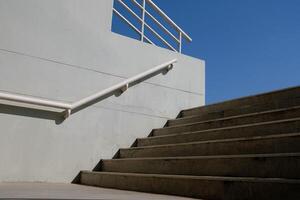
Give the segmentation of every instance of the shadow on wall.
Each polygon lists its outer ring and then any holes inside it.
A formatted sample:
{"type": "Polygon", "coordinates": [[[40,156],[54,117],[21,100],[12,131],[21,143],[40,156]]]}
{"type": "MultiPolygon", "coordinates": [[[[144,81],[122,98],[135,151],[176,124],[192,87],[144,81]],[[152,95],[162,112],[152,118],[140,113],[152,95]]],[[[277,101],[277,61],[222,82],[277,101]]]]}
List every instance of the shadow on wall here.
{"type": "Polygon", "coordinates": [[[63,116],[63,113],[59,113],[51,111],[41,110],[32,108],[28,108],[17,106],[10,105],[0,104],[0,113],[15,115],[24,116],[34,118],[46,119],[50,120],[54,120],[57,125],[62,123],[65,120],[63,116]]]}

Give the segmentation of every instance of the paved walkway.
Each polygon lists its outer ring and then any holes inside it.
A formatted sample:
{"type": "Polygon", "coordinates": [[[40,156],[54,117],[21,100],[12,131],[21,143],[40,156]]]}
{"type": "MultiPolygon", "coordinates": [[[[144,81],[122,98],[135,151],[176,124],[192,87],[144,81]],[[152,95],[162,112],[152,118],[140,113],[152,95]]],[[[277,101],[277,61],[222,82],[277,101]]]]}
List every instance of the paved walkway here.
{"type": "Polygon", "coordinates": [[[186,198],[173,196],[161,195],[127,191],[101,188],[70,184],[43,183],[0,183],[0,199],[64,199],[87,199],[92,200],[96,199],[103,200],[163,200],[191,200],[190,198],[186,198]]]}

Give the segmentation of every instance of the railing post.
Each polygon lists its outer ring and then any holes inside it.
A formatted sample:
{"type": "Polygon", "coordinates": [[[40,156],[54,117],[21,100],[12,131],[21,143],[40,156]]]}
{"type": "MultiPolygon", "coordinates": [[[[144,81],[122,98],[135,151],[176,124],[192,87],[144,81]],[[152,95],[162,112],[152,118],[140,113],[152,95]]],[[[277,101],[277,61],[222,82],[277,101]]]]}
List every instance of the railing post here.
{"type": "Polygon", "coordinates": [[[179,53],[181,53],[182,49],[182,33],[180,30],[179,35],[179,53]]]}
{"type": "Polygon", "coordinates": [[[145,42],[144,41],[144,37],[145,33],[144,34],[145,30],[145,18],[146,4],[146,0],[143,0],[143,4],[142,15],[142,23],[141,34],[142,32],[141,37],[141,41],[145,42]]]}

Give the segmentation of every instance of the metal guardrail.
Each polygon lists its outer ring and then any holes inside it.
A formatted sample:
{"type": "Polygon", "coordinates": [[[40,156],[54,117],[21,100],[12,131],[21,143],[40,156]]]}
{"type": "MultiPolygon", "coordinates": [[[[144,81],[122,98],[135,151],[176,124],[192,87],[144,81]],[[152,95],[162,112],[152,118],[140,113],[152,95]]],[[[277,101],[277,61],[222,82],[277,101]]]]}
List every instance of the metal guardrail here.
{"type": "Polygon", "coordinates": [[[57,101],[48,100],[39,98],[26,96],[22,95],[7,93],[0,92],[0,99],[3,100],[16,102],[34,105],[43,106],[51,108],[57,108],[65,110],[64,117],[67,118],[73,113],[96,102],[98,100],[102,100],[110,96],[114,95],[118,91],[122,93],[126,91],[130,87],[146,79],[155,75],[159,72],[164,71],[162,70],[168,71],[172,69],[175,62],[177,62],[177,58],[168,62],[164,63],[144,72],[127,79],[120,83],[103,90],[95,94],[89,96],[78,101],[72,103],[68,103],[57,101]]]}
{"type": "Polygon", "coordinates": [[[150,40],[148,36],[145,35],[145,27],[149,30],[160,40],[170,49],[176,52],[182,52],[182,48],[183,38],[190,42],[192,41],[192,38],[187,34],[174,22],[169,18],[167,14],[163,11],[151,0],[143,0],[142,6],[138,1],[134,0],[130,0],[142,11],[142,15],[141,17],[130,8],[124,1],[125,0],[115,0],[117,1],[142,24],[140,29],[138,28],[134,25],[119,11],[115,8],[113,8],[113,12],[118,16],[125,22],[136,32],[140,35],[141,39],[141,41],[146,41],[150,43],[151,44],[155,45],[153,41],[150,40]],[[146,16],[150,17],[162,30],[174,40],[178,46],[176,47],[172,46],[169,42],[149,25],[146,21],[146,16]],[[148,5],[152,7],[165,21],[173,27],[178,34],[178,36],[176,36],[169,30],[146,9],[146,5],[148,5]]]}

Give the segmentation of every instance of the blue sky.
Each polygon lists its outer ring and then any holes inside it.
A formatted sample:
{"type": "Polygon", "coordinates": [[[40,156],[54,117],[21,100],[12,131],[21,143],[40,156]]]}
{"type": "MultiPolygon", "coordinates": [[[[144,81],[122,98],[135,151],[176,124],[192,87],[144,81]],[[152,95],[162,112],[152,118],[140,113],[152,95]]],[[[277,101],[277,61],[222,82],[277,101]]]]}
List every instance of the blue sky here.
{"type": "MultiPolygon", "coordinates": [[[[206,103],[212,103],[247,95],[293,86],[300,85],[300,0],[152,0],[161,8],[184,30],[193,37],[193,43],[183,45],[183,53],[194,57],[200,58],[206,61],[206,103]]],[[[121,21],[114,16],[113,25],[113,31],[125,34],[131,37],[139,37],[134,33],[121,21]]],[[[128,15],[129,19],[135,20],[128,15]]]]}

